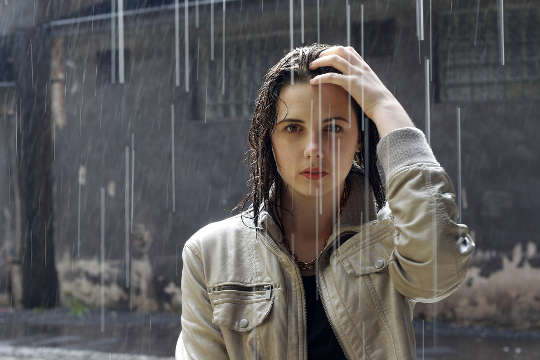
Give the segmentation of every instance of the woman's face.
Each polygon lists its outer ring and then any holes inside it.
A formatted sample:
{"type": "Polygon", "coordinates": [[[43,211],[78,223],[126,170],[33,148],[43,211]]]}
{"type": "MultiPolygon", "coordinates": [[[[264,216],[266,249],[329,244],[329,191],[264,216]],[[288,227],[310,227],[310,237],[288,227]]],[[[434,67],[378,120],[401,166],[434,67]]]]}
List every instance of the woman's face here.
{"type": "Polygon", "coordinates": [[[352,105],[352,97],[350,106],[346,91],[339,86],[331,84],[323,84],[317,87],[305,82],[300,82],[293,85],[287,85],[282,88],[277,105],[277,120],[272,136],[272,144],[275,158],[279,172],[284,182],[290,190],[300,195],[315,196],[317,192],[323,196],[339,185],[342,190],[345,179],[351,168],[355,153],[360,150],[358,142],[359,133],[357,117],[352,105]]]}

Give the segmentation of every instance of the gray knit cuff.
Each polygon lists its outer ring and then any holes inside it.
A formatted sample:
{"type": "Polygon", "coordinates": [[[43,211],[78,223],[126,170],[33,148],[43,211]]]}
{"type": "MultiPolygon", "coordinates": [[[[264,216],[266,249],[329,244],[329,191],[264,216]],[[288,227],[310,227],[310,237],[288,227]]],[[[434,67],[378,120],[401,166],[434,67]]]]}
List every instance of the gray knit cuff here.
{"type": "Polygon", "coordinates": [[[440,164],[436,159],[429,144],[423,132],[419,129],[415,127],[403,127],[391,131],[379,140],[377,147],[377,155],[379,163],[383,170],[386,183],[394,171],[404,166],[416,163],[433,163],[440,166],[440,164]]]}

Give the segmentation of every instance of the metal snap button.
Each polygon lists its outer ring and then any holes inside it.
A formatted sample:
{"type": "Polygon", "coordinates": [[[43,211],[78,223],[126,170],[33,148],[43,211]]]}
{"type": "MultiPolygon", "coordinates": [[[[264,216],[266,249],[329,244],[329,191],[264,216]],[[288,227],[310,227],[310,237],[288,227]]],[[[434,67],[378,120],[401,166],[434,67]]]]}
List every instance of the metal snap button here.
{"type": "Polygon", "coordinates": [[[375,263],[375,267],[378,269],[381,269],[384,265],[385,262],[383,258],[378,258],[375,263]]]}
{"type": "Polygon", "coordinates": [[[459,246],[459,250],[460,254],[465,254],[471,250],[472,245],[469,239],[465,236],[460,236],[460,237],[457,242],[459,246]]]}
{"type": "Polygon", "coordinates": [[[244,318],[240,320],[239,325],[242,328],[244,328],[248,326],[249,322],[247,319],[244,318]]]}

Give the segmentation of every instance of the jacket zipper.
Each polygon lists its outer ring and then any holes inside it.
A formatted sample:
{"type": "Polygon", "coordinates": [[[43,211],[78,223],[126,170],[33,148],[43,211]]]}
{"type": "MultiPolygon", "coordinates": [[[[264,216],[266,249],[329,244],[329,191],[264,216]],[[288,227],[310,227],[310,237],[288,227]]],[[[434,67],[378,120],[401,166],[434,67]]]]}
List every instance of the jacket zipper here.
{"type": "Polygon", "coordinates": [[[306,309],[305,293],[304,292],[303,281],[301,277],[300,271],[294,260],[292,256],[284,247],[280,247],[277,243],[266,234],[266,232],[262,232],[263,236],[267,238],[269,245],[273,248],[278,251],[278,257],[280,250],[284,254],[293,267],[297,276],[297,283],[301,284],[300,289],[301,299],[303,310],[303,323],[304,335],[302,340],[303,346],[304,360],[307,360],[307,328],[306,324],[307,320],[306,309]]]}
{"type": "MultiPolygon", "coordinates": [[[[328,313],[326,304],[324,296],[322,290],[322,286],[320,286],[321,290],[320,295],[325,313],[329,323],[347,359],[353,358],[348,354],[346,349],[343,345],[343,342],[339,334],[336,330],[336,328],[332,321],[332,320],[328,313]]],[[[320,259],[329,251],[328,248],[334,245],[330,245],[331,241],[328,241],[328,246],[323,250],[319,256],[319,260],[320,259]]],[[[338,239],[345,235],[352,234],[356,234],[356,232],[344,231],[336,236],[335,238],[338,239]]],[[[320,270],[316,272],[317,279],[319,284],[321,284],[320,270]]],[[[317,269],[320,269],[319,264],[317,259],[317,269]]],[[[325,285],[326,287],[326,282],[325,285]]]]}
{"type": "MultiPolygon", "coordinates": [[[[295,262],[295,261],[291,254],[283,247],[280,251],[285,254],[288,259],[292,264],[295,270],[296,276],[297,274],[297,279],[301,285],[300,288],[301,298],[303,310],[303,318],[304,336],[303,340],[304,348],[304,359],[307,359],[307,328],[306,324],[307,320],[306,309],[305,293],[303,283],[299,269],[295,262]]],[[[331,319],[328,315],[328,313],[324,299],[324,296],[321,296],[324,310],[330,325],[346,357],[349,359],[351,358],[347,353],[342,341],[333,324],[331,319]]],[[[270,237],[263,231],[264,236],[266,236],[268,241],[273,248],[279,251],[281,247],[272,239],[268,239],[270,237]]],[[[322,257],[324,253],[326,253],[330,247],[333,239],[329,239],[326,246],[318,257],[322,257]]],[[[339,238],[345,234],[347,234],[351,231],[344,231],[333,238],[339,238]]]]}
{"type": "Polygon", "coordinates": [[[265,297],[267,300],[271,298],[272,288],[273,290],[273,285],[269,284],[250,286],[243,285],[237,284],[224,284],[222,285],[218,285],[210,288],[210,292],[226,290],[252,291],[265,291],[265,297]]]}
{"type": "MultiPolygon", "coordinates": [[[[343,345],[342,339],[341,339],[339,334],[337,331],[327,310],[325,299],[322,291],[320,293],[324,310],[327,318],[332,329],[338,341],[338,342],[342,349],[347,359],[352,359],[352,357],[348,354],[346,349],[343,345]]],[[[318,273],[317,275],[318,279],[318,280],[320,284],[320,277],[318,273]]],[[[321,288],[322,289],[322,285],[321,288]]]]}

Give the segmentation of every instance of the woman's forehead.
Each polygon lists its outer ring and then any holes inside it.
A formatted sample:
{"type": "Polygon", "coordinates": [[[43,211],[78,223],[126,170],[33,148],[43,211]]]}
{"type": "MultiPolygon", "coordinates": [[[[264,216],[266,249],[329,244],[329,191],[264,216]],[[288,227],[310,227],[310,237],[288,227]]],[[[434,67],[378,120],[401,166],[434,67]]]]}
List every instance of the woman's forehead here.
{"type": "Polygon", "coordinates": [[[348,94],[343,88],[337,85],[329,84],[323,84],[319,86],[310,84],[306,82],[303,82],[292,85],[287,85],[282,88],[279,96],[281,101],[278,101],[277,105],[278,119],[284,118],[285,116],[290,117],[307,113],[309,115],[312,110],[314,115],[317,114],[320,107],[326,114],[328,111],[337,112],[342,112],[349,113],[348,108],[349,107],[348,94]]]}

